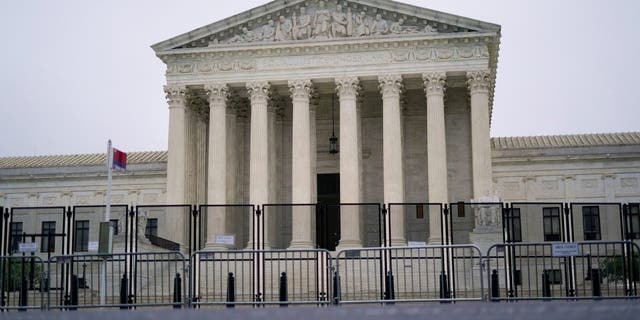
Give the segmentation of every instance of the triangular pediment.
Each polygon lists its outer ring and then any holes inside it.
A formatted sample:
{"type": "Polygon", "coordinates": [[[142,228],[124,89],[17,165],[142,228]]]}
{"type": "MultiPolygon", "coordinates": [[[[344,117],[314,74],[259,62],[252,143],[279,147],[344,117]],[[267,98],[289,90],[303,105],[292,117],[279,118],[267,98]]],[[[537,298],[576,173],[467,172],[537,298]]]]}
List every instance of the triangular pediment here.
{"type": "Polygon", "coordinates": [[[156,44],[151,47],[157,52],[194,48],[232,47],[236,46],[301,42],[335,41],[371,38],[423,36],[459,33],[498,33],[501,26],[388,0],[292,0],[276,0],[250,10],[156,44]]]}

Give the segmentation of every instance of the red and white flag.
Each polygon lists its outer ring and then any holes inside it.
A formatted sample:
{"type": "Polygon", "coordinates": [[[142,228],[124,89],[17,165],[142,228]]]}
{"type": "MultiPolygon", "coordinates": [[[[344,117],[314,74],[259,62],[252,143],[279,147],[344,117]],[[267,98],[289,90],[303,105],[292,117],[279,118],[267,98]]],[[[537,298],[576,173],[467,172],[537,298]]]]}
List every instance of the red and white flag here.
{"type": "Polygon", "coordinates": [[[127,155],[126,153],[119,150],[115,148],[112,148],[113,158],[113,162],[112,160],[113,165],[112,169],[117,169],[122,171],[126,171],[127,155]]]}

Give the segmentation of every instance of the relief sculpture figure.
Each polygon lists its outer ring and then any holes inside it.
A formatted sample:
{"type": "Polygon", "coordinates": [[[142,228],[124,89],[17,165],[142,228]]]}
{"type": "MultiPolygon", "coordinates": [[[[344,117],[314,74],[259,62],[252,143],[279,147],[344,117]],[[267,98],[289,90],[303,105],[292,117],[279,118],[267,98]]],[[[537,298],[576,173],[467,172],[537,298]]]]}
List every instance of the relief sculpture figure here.
{"type": "Polygon", "coordinates": [[[331,39],[330,26],[331,13],[327,10],[324,2],[320,1],[318,4],[318,8],[315,13],[313,23],[314,27],[313,32],[314,39],[331,39]]]}
{"type": "Polygon", "coordinates": [[[294,27],[293,35],[296,40],[300,40],[309,39],[311,36],[312,30],[311,23],[312,17],[306,13],[306,7],[300,7],[300,14],[296,20],[295,14],[293,19],[294,27]]]}
{"type": "Polygon", "coordinates": [[[283,16],[281,16],[280,15],[278,24],[276,29],[275,38],[278,41],[288,41],[293,39],[292,35],[293,27],[291,21],[292,20],[287,19],[283,16]]]}
{"type": "Polygon", "coordinates": [[[332,17],[333,21],[331,25],[332,37],[344,37],[348,35],[348,21],[347,14],[344,13],[341,5],[336,5],[336,11],[332,12],[332,17]]]}
{"type": "Polygon", "coordinates": [[[367,24],[366,17],[366,13],[363,11],[356,15],[355,14],[354,21],[355,28],[354,26],[353,36],[364,36],[369,35],[369,28],[367,24]]]}
{"type": "Polygon", "coordinates": [[[381,18],[383,17],[379,14],[377,14],[375,19],[372,24],[371,29],[371,34],[378,35],[383,35],[388,33],[388,25],[386,21],[381,18]]]}

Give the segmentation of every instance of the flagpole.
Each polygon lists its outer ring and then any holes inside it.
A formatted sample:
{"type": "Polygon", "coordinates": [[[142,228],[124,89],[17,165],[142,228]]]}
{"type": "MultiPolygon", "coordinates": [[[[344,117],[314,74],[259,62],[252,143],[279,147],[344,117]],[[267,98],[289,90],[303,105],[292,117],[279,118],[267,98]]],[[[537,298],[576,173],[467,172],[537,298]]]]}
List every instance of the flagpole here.
{"type": "MultiPolygon", "coordinates": [[[[106,165],[107,163],[108,174],[107,189],[105,203],[106,201],[105,216],[105,222],[110,222],[111,197],[112,181],[113,159],[113,152],[112,143],[110,139],[108,141],[108,148],[106,158],[107,158],[106,165]]],[[[106,285],[107,271],[106,260],[103,259],[101,265],[100,290],[99,295],[100,301],[100,305],[104,306],[106,303],[106,285]]]]}
{"type": "Polygon", "coordinates": [[[108,141],[107,161],[108,173],[108,177],[106,197],[105,222],[110,222],[111,197],[112,181],[113,159],[113,154],[112,143],[110,139],[108,141]]]}

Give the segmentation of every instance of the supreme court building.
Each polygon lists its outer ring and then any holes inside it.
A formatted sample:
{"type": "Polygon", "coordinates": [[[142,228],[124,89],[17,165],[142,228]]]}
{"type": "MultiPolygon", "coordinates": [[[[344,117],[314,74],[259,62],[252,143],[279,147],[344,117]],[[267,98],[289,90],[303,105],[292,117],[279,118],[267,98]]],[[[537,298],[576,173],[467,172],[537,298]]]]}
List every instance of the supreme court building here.
{"type": "MultiPolygon", "coordinates": [[[[131,153],[131,171],[115,176],[114,203],[143,205],[179,204],[242,205],[290,204],[288,215],[265,214],[264,242],[267,248],[314,248],[323,233],[340,234],[330,249],[376,245],[373,229],[380,233],[377,213],[345,204],[458,203],[495,203],[503,201],[592,202],[638,202],[640,198],[640,133],[489,138],[501,31],[498,25],[387,0],[277,0],[151,46],[166,65],[166,94],[169,111],[168,151],[131,153]],[[327,228],[318,229],[315,203],[345,203],[327,228]],[[288,236],[280,235],[286,224],[288,236]]],[[[0,206],[104,204],[104,155],[16,157],[0,159],[0,206]]],[[[417,213],[389,215],[389,245],[402,246],[411,241],[441,244],[441,212],[432,208],[417,213]]],[[[246,228],[248,215],[220,208],[205,218],[205,247],[218,248],[215,235],[236,235],[236,248],[243,248],[254,240],[246,228]]],[[[476,242],[482,233],[495,233],[500,219],[478,220],[478,214],[458,210],[453,221],[459,242],[476,242]]],[[[170,240],[184,245],[185,219],[165,218],[165,232],[170,240]]],[[[470,205],[472,211],[483,209],[470,205]]]]}

